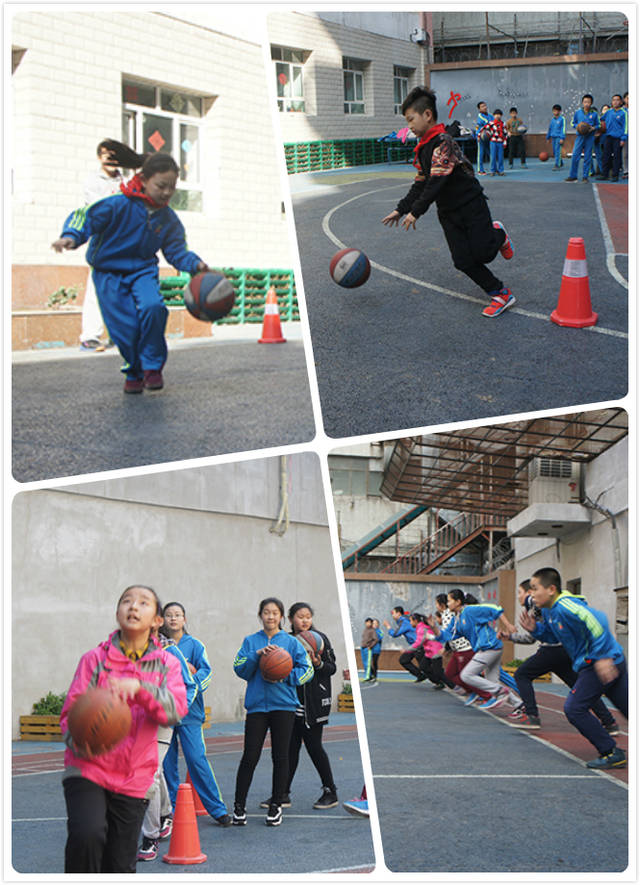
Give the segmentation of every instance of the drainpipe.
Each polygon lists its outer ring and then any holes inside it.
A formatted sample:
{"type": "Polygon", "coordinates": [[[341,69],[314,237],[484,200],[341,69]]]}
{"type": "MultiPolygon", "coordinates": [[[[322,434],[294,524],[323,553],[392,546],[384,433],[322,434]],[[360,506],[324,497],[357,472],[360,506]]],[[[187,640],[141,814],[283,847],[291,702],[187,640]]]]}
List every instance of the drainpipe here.
{"type": "Polygon", "coordinates": [[[270,528],[269,531],[280,536],[284,535],[289,525],[288,489],[287,456],[280,456],[280,510],[277,519],[270,528]]]}
{"type": "Polygon", "coordinates": [[[613,534],[614,575],[615,585],[616,588],[623,586],[623,575],[621,551],[619,533],[616,519],[614,513],[610,510],[602,506],[598,502],[599,498],[606,492],[602,491],[594,503],[586,494],[582,501],[582,505],[601,514],[610,521],[613,534]]]}

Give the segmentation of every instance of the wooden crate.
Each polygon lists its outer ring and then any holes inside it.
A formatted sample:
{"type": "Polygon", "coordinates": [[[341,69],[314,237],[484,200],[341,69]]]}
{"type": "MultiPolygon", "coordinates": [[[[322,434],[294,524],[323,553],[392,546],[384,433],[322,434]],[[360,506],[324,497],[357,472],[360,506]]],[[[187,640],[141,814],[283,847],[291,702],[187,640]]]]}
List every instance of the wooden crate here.
{"type": "MultiPolygon", "coordinates": [[[[551,673],[546,673],[536,678],[534,681],[539,682],[551,682],[551,673]]],[[[517,669],[517,667],[508,666],[502,668],[511,675],[514,676],[517,669]]]]}
{"type": "Polygon", "coordinates": [[[41,715],[25,715],[20,717],[20,740],[43,741],[63,741],[58,715],[41,715]]]}
{"type": "Polygon", "coordinates": [[[353,695],[351,694],[340,693],[338,696],[338,712],[354,712],[354,702],[353,695]]]}

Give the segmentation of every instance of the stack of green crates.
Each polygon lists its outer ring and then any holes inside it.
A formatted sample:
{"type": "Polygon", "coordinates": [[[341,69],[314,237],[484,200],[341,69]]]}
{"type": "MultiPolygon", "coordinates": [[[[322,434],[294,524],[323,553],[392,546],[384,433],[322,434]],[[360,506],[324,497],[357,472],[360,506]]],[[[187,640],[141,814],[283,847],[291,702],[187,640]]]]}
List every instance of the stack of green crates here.
{"type": "Polygon", "coordinates": [[[386,146],[375,139],[347,139],[293,143],[284,143],[285,155],[288,173],[308,172],[343,168],[358,165],[366,165],[387,162],[386,146]]]}
{"type": "MultiPolygon", "coordinates": [[[[223,268],[212,268],[213,271],[223,274],[233,284],[236,295],[234,307],[228,315],[217,322],[223,324],[259,323],[263,321],[265,301],[268,290],[273,284],[276,292],[280,317],[281,321],[299,321],[300,317],[293,271],[286,269],[223,268]]],[[[183,291],[190,279],[189,274],[183,273],[178,276],[160,278],[160,290],[167,306],[184,306],[183,291]]]]}

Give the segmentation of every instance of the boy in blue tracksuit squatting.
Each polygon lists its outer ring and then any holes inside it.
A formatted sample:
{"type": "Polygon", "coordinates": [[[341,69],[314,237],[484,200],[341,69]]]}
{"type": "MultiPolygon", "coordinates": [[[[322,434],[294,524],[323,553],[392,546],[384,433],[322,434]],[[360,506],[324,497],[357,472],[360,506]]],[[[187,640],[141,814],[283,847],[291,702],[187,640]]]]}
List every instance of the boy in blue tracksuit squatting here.
{"type": "MultiPolygon", "coordinates": [[[[396,638],[403,636],[410,647],[416,641],[416,630],[411,624],[409,618],[404,614],[404,610],[401,606],[397,606],[392,609],[391,615],[395,623],[395,627],[393,629],[388,621],[383,621],[383,625],[387,629],[389,636],[396,638]]],[[[401,666],[409,672],[416,676],[417,671],[412,662],[414,653],[412,651],[402,653],[398,660],[401,666]]]]}
{"type": "Polygon", "coordinates": [[[195,253],[187,250],[184,227],[168,203],[176,190],[179,168],[170,155],[158,153],[140,157],[141,172],[121,186],[122,193],[109,196],[70,214],[64,224],[61,237],[51,245],[56,252],[77,248],[90,239],[86,259],[93,269],[93,278],[101,312],[110,336],[118,348],[125,362],[122,370],[125,374],[124,393],[139,394],[145,390],[160,390],[163,386],[162,370],[167,358],[167,347],[164,335],[168,312],[159,289],[157,252],[161,249],[167,261],[176,268],[194,275],[207,269],[207,264],[195,253]]]}
{"type": "Polygon", "coordinates": [[[203,733],[203,724],[205,720],[204,692],[208,687],[212,678],[211,667],[204,644],[185,630],[186,616],[184,606],[178,602],[170,602],[163,608],[164,626],[163,631],[176,642],[177,648],[184,656],[196,686],[196,694],[187,714],[174,729],[170,745],[164,760],[163,769],[172,805],[174,810],[180,781],[178,766],[178,740],[180,742],[191,781],[205,808],[218,825],[225,827],[231,826],[231,819],[221,795],[212,767],[207,759],[203,733]]]}
{"type": "Polygon", "coordinates": [[[528,613],[522,613],[520,621],[522,626],[536,638],[545,641],[560,641],[570,657],[578,678],[566,700],[564,710],[568,720],[598,751],[599,757],[586,763],[587,767],[595,769],[617,768],[626,766],[626,755],[590,709],[603,693],[624,716],[628,718],[628,678],[624,652],[610,631],[605,613],[592,608],[581,598],[562,591],[560,574],[554,568],[543,568],[535,572],[531,579],[531,593],[535,605],[545,612],[544,621],[538,622],[528,613]]]}
{"type": "Polygon", "coordinates": [[[562,115],[562,108],[558,103],[552,106],[552,117],[549,124],[546,140],[551,141],[554,158],[554,170],[560,169],[563,165],[561,148],[564,143],[566,132],[566,123],[564,115],[562,115]]]}
{"type": "Polygon", "coordinates": [[[566,181],[573,182],[577,181],[580,156],[584,153],[582,181],[587,182],[591,173],[592,159],[595,141],[595,132],[599,125],[599,116],[596,110],[592,110],[593,96],[589,94],[585,94],[582,99],[582,106],[575,111],[572,120],[572,126],[577,129],[580,124],[586,124],[591,127],[590,131],[586,134],[577,133],[572,153],[572,161],[569,175],[566,181]]]}
{"type": "Polygon", "coordinates": [[[622,148],[628,139],[628,114],[624,107],[622,97],[616,93],[612,98],[612,106],[604,115],[601,125],[604,129],[604,140],[602,148],[602,165],[601,174],[596,177],[600,180],[607,180],[611,170],[612,174],[611,181],[618,181],[622,166],[622,148]]]}
{"type": "Polygon", "coordinates": [[[485,101],[480,101],[477,105],[478,113],[476,121],[477,161],[477,166],[476,171],[478,175],[487,175],[484,166],[484,162],[490,160],[490,139],[483,137],[485,130],[483,128],[493,121],[493,115],[488,113],[487,105],[485,101]]]}

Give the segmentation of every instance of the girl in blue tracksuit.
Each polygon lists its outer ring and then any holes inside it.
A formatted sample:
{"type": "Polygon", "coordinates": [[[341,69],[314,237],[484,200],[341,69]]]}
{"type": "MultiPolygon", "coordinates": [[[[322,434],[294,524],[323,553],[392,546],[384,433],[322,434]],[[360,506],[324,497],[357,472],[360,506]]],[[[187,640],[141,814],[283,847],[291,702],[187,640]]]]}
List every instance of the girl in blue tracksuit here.
{"type": "Polygon", "coordinates": [[[560,169],[563,165],[561,148],[564,143],[566,132],[566,122],[560,105],[557,104],[552,107],[553,115],[549,124],[546,140],[551,141],[554,158],[554,170],[560,169]]]}
{"type": "Polygon", "coordinates": [[[622,96],[615,94],[612,98],[612,106],[602,117],[601,125],[604,137],[601,133],[602,155],[602,162],[601,173],[598,177],[599,180],[607,180],[611,171],[613,181],[617,181],[622,167],[622,148],[628,139],[628,116],[623,104],[622,96]]]}
{"type": "Polygon", "coordinates": [[[273,767],[271,799],[265,823],[269,826],[279,826],[282,821],[282,801],[287,788],[289,768],[289,749],[296,711],[299,705],[297,687],[313,679],[315,673],[313,665],[302,644],[291,635],[283,631],[284,605],[278,598],[270,597],[261,601],[258,614],[263,626],[261,630],[246,637],[236,655],[233,666],[237,675],[247,681],[244,705],[247,711],[244,738],[244,751],[237,773],[233,825],[246,825],[246,800],[256,766],[259,760],[267,731],[270,730],[273,767]],[[259,665],[261,656],[267,653],[275,646],[283,647],[292,656],[293,668],[287,677],[277,682],[268,681],[263,676],[259,665]]]}
{"type": "Polygon", "coordinates": [[[56,252],[76,248],[88,240],[87,261],[93,269],[93,278],[101,311],[110,336],[117,346],[124,360],[125,393],[142,393],[143,389],[158,390],[163,386],[162,369],[167,357],[167,347],[164,335],[168,312],[159,290],[157,253],[160,249],[167,261],[178,269],[193,274],[207,269],[207,264],[195,253],[187,250],[184,229],[175,212],[168,206],[176,187],[179,169],[172,156],[158,153],[138,157],[137,166],[142,166],[141,172],[120,186],[122,193],[109,196],[70,214],[64,223],[61,237],[51,245],[56,252]]]}
{"type": "MultiPolygon", "coordinates": [[[[494,621],[501,620],[508,626],[502,607],[494,604],[479,604],[465,605],[465,597],[463,592],[456,588],[448,593],[448,608],[456,615],[446,628],[441,630],[435,619],[430,619],[430,624],[435,630],[438,641],[444,644],[460,637],[466,638],[472,646],[474,654],[470,661],[466,664],[460,675],[461,680],[475,689],[485,692],[491,695],[480,707],[486,709],[496,706],[506,700],[510,693],[499,684],[500,665],[502,654],[502,642],[499,638],[493,625],[494,621]]],[[[471,704],[475,699],[472,694],[466,703],[471,704]]]]}
{"type": "Polygon", "coordinates": [[[208,813],[220,826],[231,826],[231,819],[221,795],[213,770],[206,756],[206,748],[203,735],[203,724],[205,720],[204,693],[211,681],[212,673],[204,644],[186,631],[186,613],[183,605],[178,602],[169,602],[163,609],[164,626],[162,631],[175,641],[177,648],[186,660],[196,685],[196,694],[187,714],[174,728],[170,745],[163,762],[163,769],[172,805],[174,810],[180,781],[178,767],[178,740],[181,745],[192,784],[208,813]]]}

